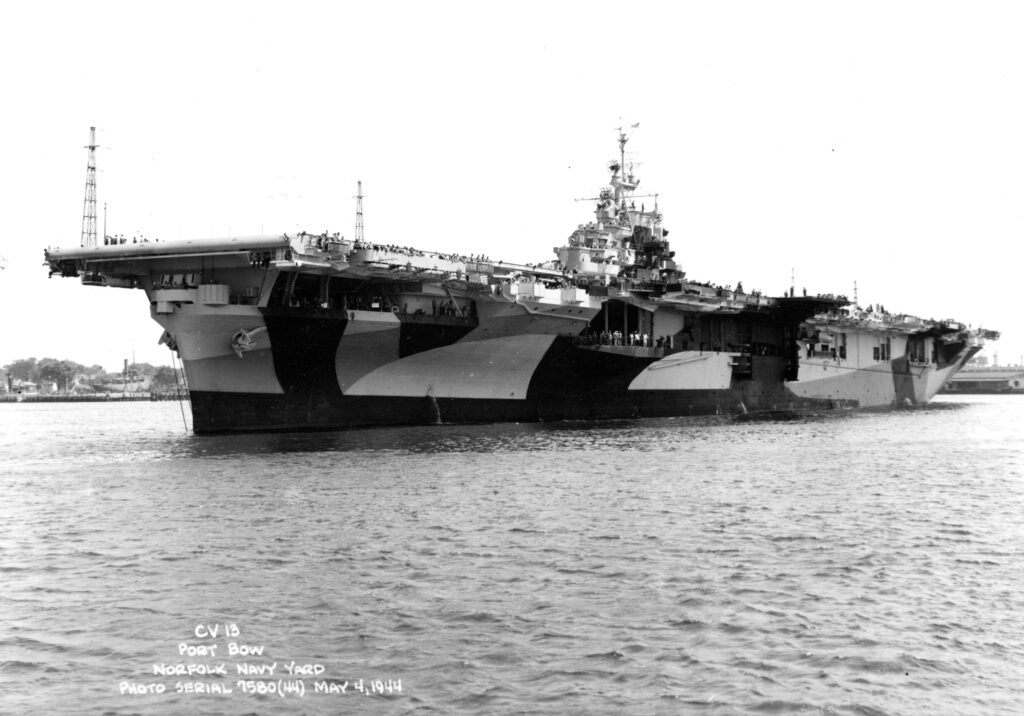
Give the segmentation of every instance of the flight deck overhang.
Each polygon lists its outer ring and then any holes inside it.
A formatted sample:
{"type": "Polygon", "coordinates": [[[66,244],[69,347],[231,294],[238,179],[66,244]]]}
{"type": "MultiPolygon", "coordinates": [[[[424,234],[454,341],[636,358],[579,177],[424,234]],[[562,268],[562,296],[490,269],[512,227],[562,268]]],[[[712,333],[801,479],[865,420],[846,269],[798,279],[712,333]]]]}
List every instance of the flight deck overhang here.
{"type": "Polygon", "coordinates": [[[287,236],[279,235],[210,239],[204,239],[152,242],[84,247],[46,249],[45,254],[46,261],[51,264],[63,261],[120,261],[192,255],[207,255],[262,250],[287,247],[291,244],[287,236]]]}
{"type": "MultiPolygon", "coordinates": [[[[45,249],[44,256],[50,270],[50,275],[58,274],[64,277],[76,277],[82,271],[95,273],[138,274],[147,264],[151,266],[162,261],[202,257],[252,255],[269,251],[277,252],[291,246],[291,240],[284,235],[205,239],[115,244],[99,246],[45,249]]],[[[96,283],[95,279],[86,283],[96,283]]]]}

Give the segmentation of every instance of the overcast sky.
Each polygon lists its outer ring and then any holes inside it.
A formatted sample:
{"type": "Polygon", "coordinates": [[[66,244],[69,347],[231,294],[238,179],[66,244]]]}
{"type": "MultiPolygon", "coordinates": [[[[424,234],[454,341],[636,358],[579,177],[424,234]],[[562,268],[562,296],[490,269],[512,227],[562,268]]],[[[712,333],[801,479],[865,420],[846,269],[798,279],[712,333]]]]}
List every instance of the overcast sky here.
{"type": "Polygon", "coordinates": [[[14,3],[5,7],[0,82],[5,110],[0,117],[5,156],[0,197],[7,223],[0,247],[8,267],[0,272],[0,366],[20,357],[56,357],[117,369],[123,358],[170,364],[142,291],[84,287],[75,280],[45,277],[43,248],[79,245],[89,126],[97,128],[99,227],[106,203],[108,232],[173,239],[310,230],[353,234],[356,181],[363,180],[366,236],[371,240],[527,262],[547,261],[577,225],[592,218],[591,196],[607,181],[606,162],[617,155],[615,127],[639,122],[629,146],[646,192],[657,193],[678,261],[691,278],[779,294],[795,270],[797,290],[853,295],[855,281],[862,304],[1000,329],[1004,338],[986,351],[1006,364],[1024,355],[1024,331],[1017,285],[1024,259],[1024,11],[1017,3],[602,3],[598,2],[122,3],[14,3]]]}

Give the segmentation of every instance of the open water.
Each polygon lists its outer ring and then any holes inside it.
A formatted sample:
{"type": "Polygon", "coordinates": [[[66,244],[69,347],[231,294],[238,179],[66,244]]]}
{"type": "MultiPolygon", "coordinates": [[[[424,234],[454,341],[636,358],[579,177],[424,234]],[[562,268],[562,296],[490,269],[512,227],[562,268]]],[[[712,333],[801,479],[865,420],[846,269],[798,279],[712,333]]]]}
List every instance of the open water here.
{"type": "Polygon", "coordinates": [[[943,397],[926,408],[886,413],[836,413],[790,421],[739,423],[723,418],[365,430],[334,433],[198,437],[185,432],[178,403],[0,405],[0,707],[3,713],[608,714],[1020,714],[1024,703],[1024,396],[943,397]]]}

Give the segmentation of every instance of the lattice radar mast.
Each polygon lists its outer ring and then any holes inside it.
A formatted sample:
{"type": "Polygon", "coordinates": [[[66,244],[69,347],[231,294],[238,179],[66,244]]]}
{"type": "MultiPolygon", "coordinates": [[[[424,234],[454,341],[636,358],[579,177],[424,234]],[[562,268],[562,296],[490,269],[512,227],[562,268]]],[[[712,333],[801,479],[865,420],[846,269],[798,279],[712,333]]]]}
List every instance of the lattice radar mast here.
{"type": "Polygon", "coordinates": [[[96,170],[95,151],[97,147],[95,140],[95,127],[90,127],[90,144],[85,147],[89,150],[88,156],[81,238],[81,247],[96,247],[96,170]]]}
{"type": "Polygon", "coordinates": [[[357,199],[356,214],[355,233],[354,238],[356,242],[363,242],[364,238],[363,211],[362,199],[363,199],[361,180],[357,182],[357,194],[355,198],[357,199]]]}

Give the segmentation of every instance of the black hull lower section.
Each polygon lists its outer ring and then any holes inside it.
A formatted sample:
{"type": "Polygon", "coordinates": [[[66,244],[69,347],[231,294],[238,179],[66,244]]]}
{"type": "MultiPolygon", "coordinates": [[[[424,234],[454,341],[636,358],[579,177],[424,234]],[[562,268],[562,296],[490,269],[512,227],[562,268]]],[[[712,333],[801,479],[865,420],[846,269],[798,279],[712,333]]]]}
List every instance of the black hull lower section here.
{"type": "Polygon", "coordinates": [[[752,404],[743,390],[695,390],[691,391],[631,391],[627,396],[585,403],[574,400],[536,398],[521,400],[409,397],[347,396],[319,399],[309,396],[191,391],[194,431],[199,434],[238,432],[322,430],[378,426],[516,422],[538,422],[568,420],[598,420],[727,414],[792,410],[818,410],[853,406],[827,400],[795,399],[780,392],[775,401],[769,403],[759,400],[752,404]]]}
{"type": "MultiPolygon", "coordinates": [[[[274,368],[282,393],[190,391],[195,433],[338,429],[379,426],[620,419],[750,413],[784,410],[840,407],[830,400],[801,399],[785,388],[786,359],[774,356],[731,357],[710,353],[683,358],[683,362],[705,367],[721,387],[684,389],[635,388],[638,377],[660,358],[647,349],[578,347],[570,336],[553,336],[540,353],[527,348],[512,361],[504,351],[517,350],[506,342],[493,347],[493,359],[484,350],[471,354],[483,370],[493,363],[502,365],[487,384],[470,382],[474,370],[455,352],[428,348],[375,369],[375,383],[346,393],[340,389],[335,367],[340,329],[328,334],[321,325],[293,320],[283,324],[291,334],[270,320],[275,331],[274,368]],[[379,377],[406,359],[406,371],[392,374],[407,395],[396,395],[390,380],[379,377]],[[452,376],[465,376],[465,386],[446,379],[452,376]],[[525,373],[528,387],[522,392],[525,373]]],[[[469,343],[466,350],[482,345],[469,343]]]]}

